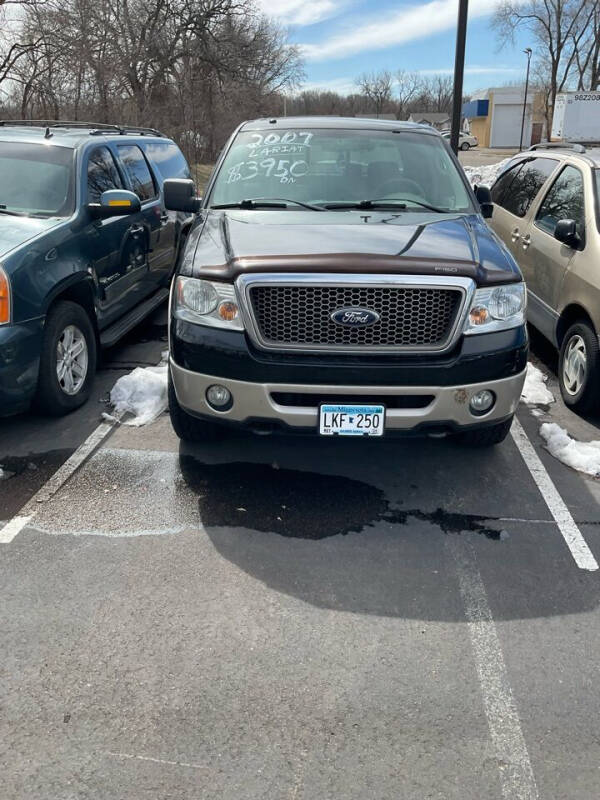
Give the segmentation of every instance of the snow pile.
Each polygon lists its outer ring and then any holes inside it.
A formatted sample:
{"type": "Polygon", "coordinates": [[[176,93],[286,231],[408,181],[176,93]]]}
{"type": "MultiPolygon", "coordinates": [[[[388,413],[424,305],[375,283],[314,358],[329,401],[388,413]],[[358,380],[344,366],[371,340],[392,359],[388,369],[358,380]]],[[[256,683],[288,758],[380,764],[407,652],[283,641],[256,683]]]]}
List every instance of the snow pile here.
{"type": "Polygon", "coordinates": [[[117,413],[129,412],[133,414],[133,418],[127,420],[125,424],[139,426],[152,422],[166,410],[168,404],[167,395],[167,382],[168,366],[165,362],[156,366],[143,368],[138,366],[130,373],[119,378],[110,393],[110,401],[117,413]]]}
{"type": "Polygon", "coordinates": [[[521,401],[530,404],[548,405],[556,401],[554,397],[545,384],[548,378],[543,372],[530,362],[528,364],[526,377],[521,396],[521,401]]]}
{"type": "Polygon", "coordinates": [[[600,441],[580,442],[570,437],[568,433],[556,423],[543,423],[540,428],[540,434],[545,441],[548,450],[553,456],[568,466],[581,472],[594,476],[600,475],[600,441]]]}
{"type": "Polygon", "coordinates": [[[469,166],[463,166],[464,171],[468,179],[472,186],[478,184],[487,186],[491,186],[495,180],[497,175],[509,162],[511,158],[507,158],[499,162],[487,165],[469,166]]]}

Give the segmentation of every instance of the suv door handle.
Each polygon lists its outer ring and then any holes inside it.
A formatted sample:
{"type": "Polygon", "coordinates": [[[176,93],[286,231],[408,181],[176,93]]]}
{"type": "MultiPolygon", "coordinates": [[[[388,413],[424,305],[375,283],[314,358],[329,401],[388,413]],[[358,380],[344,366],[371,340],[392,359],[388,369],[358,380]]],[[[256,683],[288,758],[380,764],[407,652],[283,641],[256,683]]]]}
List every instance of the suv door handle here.
{"type": "Polygon", "coordinates": [[[167,212],[163,212],[160,216],[160,218],[161,222],[166,223],[169,221],[169,216],[167,212]]]}
{"type": "Polygon", "coordinates": [[[521,237],[522,245],[523,249],[526,250],[529,246],[531,243],[531,238],[530,234],[528,234],[521,237]]]}
{"type": "Polygon", "coordinates": [[[129,230],[131,234],[135,235],[140,234],[144,232],[144,227],[141,225],[132,225],[129,230]]]}
{"type": "Polygon", "coordinates": [[[511,238],[513,242],[517,241],[519,237],[519,229],[520,228],[516,227],[512,230],[511,234],[511,238]]]}

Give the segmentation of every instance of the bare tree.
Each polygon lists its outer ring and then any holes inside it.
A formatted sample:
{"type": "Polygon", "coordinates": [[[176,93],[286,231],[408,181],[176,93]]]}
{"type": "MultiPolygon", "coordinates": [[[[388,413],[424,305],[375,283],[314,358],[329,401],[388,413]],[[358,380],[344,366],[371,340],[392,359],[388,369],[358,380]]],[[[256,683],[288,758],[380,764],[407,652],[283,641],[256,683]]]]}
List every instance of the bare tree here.
{"type": "Polygon", "coordinates": [[[493,24],[498,33],[501,42],[512,41],[517,30],[521,28],[527,30],[533,41],[538,62],[546,73],[549,89],[546,113],[548,126],[550,126],[550,117],[557,93],[566,87],[589,31],[589,26],[593,19],[598,4],[597,0],[528,0],[521,2],[514,0],[504,0],[498,8],[494,16],[493,24]]]}
{"type": "Polygon", "coordinates": [[[377,73],[365,73],[358,78],[356,82],[362,93],[370,102],[377,117],[389,106],[392,98],[392,92],[393,80],[392,75],[388,70],[384,70],[377,73]]]}
{"type": "Polygon", "coordinates": [[[407,117],[407,108],[409,104],[418,93],[422,83],[420,75],[414,72],[409,72],[403,69],[399,69],[395,75],[395,94],[397,101],[396,115],[398,119],[403,119],[407,117]]]}

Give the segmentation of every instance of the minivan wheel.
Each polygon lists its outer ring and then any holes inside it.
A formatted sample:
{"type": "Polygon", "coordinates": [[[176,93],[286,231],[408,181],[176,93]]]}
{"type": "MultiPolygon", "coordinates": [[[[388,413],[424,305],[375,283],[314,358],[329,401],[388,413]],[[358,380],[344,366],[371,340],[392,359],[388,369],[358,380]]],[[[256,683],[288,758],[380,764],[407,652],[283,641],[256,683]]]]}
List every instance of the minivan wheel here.
{"type": "Polygon", "coordinates": [[[580,413],[589,413],[598,405],[600,382],[600,363],[598,337],[591,325],[585,321],[579,321],[569,328],[561,344],[559,362],[559,380],[562,397],[567,406],[580,413]]]}
{"type": "Polygon", "coordinates": [[[168,393],[169,411],[172,425],[176,434],[181,440],[191,442],[209,442],[216,441],[224,437],[225,433],[225,427],[220,425],[199,419],[187,413],[178,403],[171,376],[169,371],[168,384],[168,393]]]}
{"type": "Polygon", "coordinates": [[[513,417],[511,416],[508,420],[482,428],[462,432],[457,435],[457,438],[460,443],[471,447],[487,447],[496,445],[502,442],[508,434],[512,425],[513,417]]]}
{"type": "Polygon", "coordinates": [[[54,416],[64,415],[83,405],[89,397],[96,369],[97,350],[95,333],[89,316],[82,306],[70,301],[60,301],[50,309],[46,318],[41,351],[38,384],[33,406],[40,412],[54,416]]]}
{"type": "Polygon", "coordinates": [[[470,149],[470,144],[466,141],[462,143],[460,147],[461,150],[465,151],[470,149]]]}

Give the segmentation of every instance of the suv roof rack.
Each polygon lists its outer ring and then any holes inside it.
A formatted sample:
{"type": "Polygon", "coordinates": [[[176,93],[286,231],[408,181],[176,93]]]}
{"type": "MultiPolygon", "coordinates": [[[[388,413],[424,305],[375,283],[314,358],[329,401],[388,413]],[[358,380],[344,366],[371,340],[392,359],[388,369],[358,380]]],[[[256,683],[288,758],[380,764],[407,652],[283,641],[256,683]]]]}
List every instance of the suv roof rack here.
{"type": "Polygon", "coordinates": [[[528,148],[529,151],[534,151],[540,149],[563,149],[572,150],[578,153],[585,153],[586,149],[584,146],[578,143],[564,142],[545,142],[541,143],[535,144],[528,148]]]}
{"type": "Polygon", "coordinates": [[[121,125],[80,121],[48,120],[4,120],[0,119],[0,127],[11,126],[25,126],[45,128],[47,130],[53,128],[90,129],[90,135],[101,135],[107,133],[114,132],[120,135],[133,134],[145,135],[164,136],[161,132],[153,128],[141,126],[125,124],[121,125]]]}

